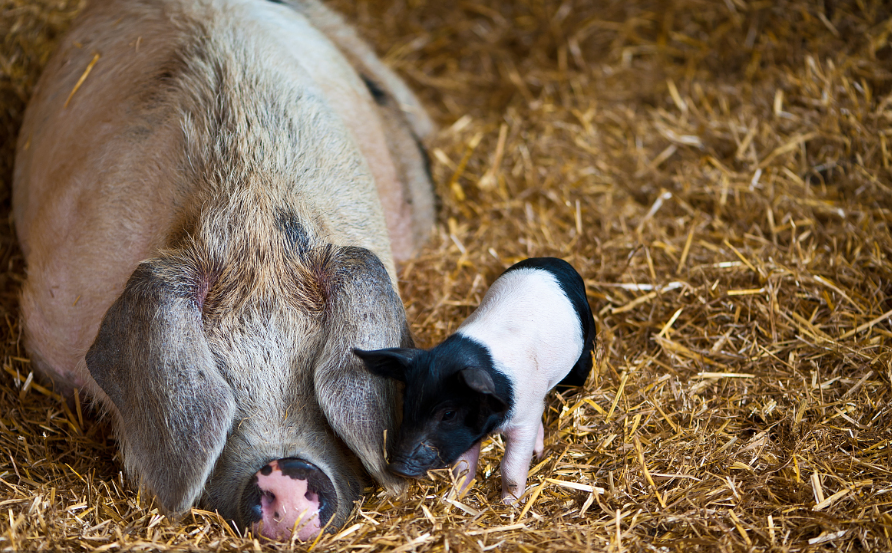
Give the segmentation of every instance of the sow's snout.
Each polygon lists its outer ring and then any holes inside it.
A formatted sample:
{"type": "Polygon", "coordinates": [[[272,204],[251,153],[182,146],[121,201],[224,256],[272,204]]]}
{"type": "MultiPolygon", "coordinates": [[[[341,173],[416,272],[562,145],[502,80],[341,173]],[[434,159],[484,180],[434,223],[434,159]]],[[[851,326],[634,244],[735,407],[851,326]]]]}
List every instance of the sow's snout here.
{"type": "Polygon", "coordinates": [[[286,458],[270,462],[252,476],[242,495],[242,510],[244,518],[254,533],[275,540],[288,540],[295,534],[302,542],[317,537],[337,509],[337,497],[335,489],[329,477],[315,465],[298,458],[286,458]]]}

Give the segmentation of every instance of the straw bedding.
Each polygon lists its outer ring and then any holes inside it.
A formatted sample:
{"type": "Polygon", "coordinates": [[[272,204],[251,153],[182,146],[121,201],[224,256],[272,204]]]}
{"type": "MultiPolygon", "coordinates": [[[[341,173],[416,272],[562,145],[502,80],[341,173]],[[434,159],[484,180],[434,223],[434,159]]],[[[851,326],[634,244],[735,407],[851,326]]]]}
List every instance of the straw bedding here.
{"type": "MultiPolygon", "coordinates": [[[[364,1],[335,3],[420,94],[442,128],[429,148],[442,205],[437,229],[421,255],[401,269],[402,293],[418,342],[430,347],[454,330],[505,266],[528,256],[553,255],[568,259],[584,276],[600,333],[594,374],[579,395],[550,396],[546,413],[546,455],[531,468],[528,494],[514,507],[499,504],[501,439],[485,441],[478,481],[464,497],[454,497],[446,474],[413,485],[405,498],[387,498],[371,488],[345,527],[313,544],[270,545],[239,536],[213,514],[199,511],[170,521],[123,476],[109,428],[82,400],[72,409],[34,381],[22,347],[16,295],[25,270],[10,223],[0,229],[0,360],[0,549],[169,549],[253,550],[267,548],[360,551],[748,551],[892,550],[892,278],[892,44],[892,7],[876,0],[630,0],[364,1]]],[[[1,0],[0,5],[0,168],[3,221],[7,221],[14,143],[24,104],[54,43],[80,5],[76,0],[1,0]]]]}

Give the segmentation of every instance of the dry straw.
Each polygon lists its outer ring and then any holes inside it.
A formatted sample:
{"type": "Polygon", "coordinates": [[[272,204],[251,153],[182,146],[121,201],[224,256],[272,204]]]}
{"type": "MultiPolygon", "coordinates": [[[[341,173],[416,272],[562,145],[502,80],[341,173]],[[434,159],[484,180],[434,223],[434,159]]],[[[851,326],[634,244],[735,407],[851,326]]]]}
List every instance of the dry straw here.
{"type": "MultiPolygon", "coordinates": [[[[442,205],[438,228],[422,254],[401,269],[402,291],[414,332],[428,346],[454,331],[505,266],[531,255],[559,255],[583,273],[599,327],[599,350],[592,377],[579,395],[550,396],[546,417],[546,455],[530,470],[530,489],[516,507],[499,504],[501,439],[485,442],[478,479],[466,496],[456,498],[446,475],[412,485],[407,496],[389,500],[371,489],[346,526],[312,544],[285,544],[279,549],[407,552],[438,551],[892,551],[892,387],[892,235],[892,10],[881,0],[760,2],[744,0],[588,1],[503,0],[476,2],[342,0],[336,4],[420,93],[443,128],[430,147],[442,205]]],[[[0,549],[172,549],[255,550],[272,546],[239,536],[212,513],[196,511],[175,522],[166,518],[123,477],[108,427],[78,400],[73,410],[35,380],[21,346],[16,292],[25,270],[11,228],[1,233],[2,373],[0,383],[0,549]]],[[[75,0],[1,0],[0,5],[0,168],[7,215],[14,142],[24,106],[47,55],[79,5],[75,0]]]]}

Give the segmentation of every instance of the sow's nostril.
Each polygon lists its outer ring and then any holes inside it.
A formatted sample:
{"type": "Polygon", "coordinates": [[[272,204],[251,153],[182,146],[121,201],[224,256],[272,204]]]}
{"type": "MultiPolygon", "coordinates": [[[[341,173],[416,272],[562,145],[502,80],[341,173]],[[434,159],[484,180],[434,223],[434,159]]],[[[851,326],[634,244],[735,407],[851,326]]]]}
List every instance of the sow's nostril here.
{"type": "Polygon", "coordinates": [[[318,467],[301,459],[287,458],[270,462],[253,475],[243,495],[246,518],[255,533],[277,541],[291,539],[293,533],[301,540],[306,541],[317,536],[336,510],[337,501],[335,489],[330,480],[318,467]]]}

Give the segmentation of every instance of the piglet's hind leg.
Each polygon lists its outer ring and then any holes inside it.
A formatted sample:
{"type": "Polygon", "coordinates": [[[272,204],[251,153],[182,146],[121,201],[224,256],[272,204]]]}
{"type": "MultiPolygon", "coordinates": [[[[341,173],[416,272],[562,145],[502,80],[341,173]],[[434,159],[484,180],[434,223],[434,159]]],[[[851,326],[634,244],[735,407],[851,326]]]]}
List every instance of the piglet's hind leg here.
{"type": "Polygon", "coordinates": [[[480,452],[481,443],[477,442],[466,452],[459,457],[453,467],[453,475],[456,479],[456,484],[458,488],[457,492],[460,497],[466,490],[475,476],[480,452]]]}
{"type": "Polygon", "coordinates": [[[534,452],[537,459],[541,459],[543,455],[544,451],[544,425],[541,421],[539,424],[534,452]]]}

